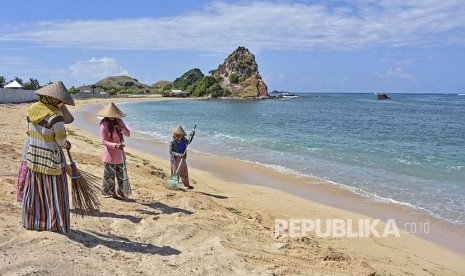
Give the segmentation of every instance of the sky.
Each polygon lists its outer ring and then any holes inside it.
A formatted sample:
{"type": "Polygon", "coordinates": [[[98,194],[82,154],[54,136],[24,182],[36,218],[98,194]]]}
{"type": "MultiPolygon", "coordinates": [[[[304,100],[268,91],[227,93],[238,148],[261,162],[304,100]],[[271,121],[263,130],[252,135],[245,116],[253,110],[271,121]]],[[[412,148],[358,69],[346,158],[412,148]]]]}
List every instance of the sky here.
{"type": "Polygon", "coordinates": [[[401,93],[465,93],[465,4],[463,0],[353,0],[287,1],[283,0],[233,1],[172,0],[168,1],[138,0],[86,0],[74,1],[52,0],[31,1],[21,0],[0,0],[0,75],[9,81],[18,76],[25,82],[32,78],[37,79],[42,85],[52,81],[62,80],[67,87],[89,85],[109,76],[127,75],[149,85],[161,80],[173,80],[192,68],[199,68],[205,74],[219,66],[231,52],[240,46],[247,47],[255,56],[259,71],[269,90],[301,92],[374,92],[401,93]]]}

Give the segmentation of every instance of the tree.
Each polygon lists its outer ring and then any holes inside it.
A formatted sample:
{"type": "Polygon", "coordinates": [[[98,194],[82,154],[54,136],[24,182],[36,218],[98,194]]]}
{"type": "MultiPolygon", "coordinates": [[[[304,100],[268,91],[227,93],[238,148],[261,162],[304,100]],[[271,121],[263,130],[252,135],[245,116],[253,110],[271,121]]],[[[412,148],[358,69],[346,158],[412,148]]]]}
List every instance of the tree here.
{"type": "Polygon", "coordinates": [[[200,69],[196,68],[194,68],[185,73],[180,77],[176,79],[175,80],[172,84],[173,89],[187,90],[187,88],[203,78],[204,78],[204,76],[200,69]]]}
{"type": "Polygon", "coordinates": [[[71,89],[70,87],[69,91],[71,94],[75,94],[79,92],[80,91],[73,86],[71,86],[71,89]]]}
{"type": "Polygon", "coordinates": [[[128,81],[124,83],[124,87],[129,88],[135,85],[136,84],[132,81],[128,81]]]}
{"type": "Polygon", "coordinates": [[[28,80],[30,81],[23,84],[23,88],[26,90],[36,90],[40,88],[40,85],[38,80],[36,79],[31,78],[28,80]]]}
{"type": "Polygon", "coordinates": [[[16,76],[15,77],[12,81],[15,80],[20,84],[23,85],[23,80],[20,78],[16,76]]]}
{"type": "Polygon", "coordinates": [[[94,84],[90,86],[92,90],[92,94],[94,94],[94,89],[95,91],[96,85],[94,84]]]}
{"type": "Polygon", "coordinates": [[[172,83],[166,85],[162,88],[162,92],[169,91],[173,88],[173,87],[172,83]]]}
{"type": "Polygon", "coordinates": [[[222,87],[219,83],[215,83],[215,84],[208,88],[207,91],[213,98],[215,98],[228,96],[232,93],[230,91],[222,87]]]}
{"type": "Polygon", "coordinates": [[[4,76],[0,76],[0,88],[4,88],[6,80],[4,76]]]}
{"type": "Polygon", "coordinates": [[[229,81],[234,84],[240,83],[239,82],[239,78],[237,74],[236,73],[232,73],[229,77],[229,81]]]}

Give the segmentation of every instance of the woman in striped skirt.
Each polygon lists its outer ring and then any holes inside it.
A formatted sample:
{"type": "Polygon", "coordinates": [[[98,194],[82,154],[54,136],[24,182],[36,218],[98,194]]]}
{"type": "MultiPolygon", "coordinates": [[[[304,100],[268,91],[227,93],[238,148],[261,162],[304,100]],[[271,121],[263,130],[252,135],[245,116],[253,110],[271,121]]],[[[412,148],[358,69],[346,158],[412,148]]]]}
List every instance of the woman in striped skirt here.
{"type": "Polygon", "coordinates": [[[71,95],[61,81],[46,86],[36,91],[39,96],[39,102],[32,104],[28,111],[28,119],[29,147],[27,153],[27,165],[28,169],[23,197],[22,210],[22,224],[27,230],[52,231],[68,233],[70,229],[70,216],[68,192],[67,178],[64,170],[66,163],[62,149],[68,149],[72,146],[66,139],[63,114],[60,110],[63,104],[75,105],[71,95]]]}

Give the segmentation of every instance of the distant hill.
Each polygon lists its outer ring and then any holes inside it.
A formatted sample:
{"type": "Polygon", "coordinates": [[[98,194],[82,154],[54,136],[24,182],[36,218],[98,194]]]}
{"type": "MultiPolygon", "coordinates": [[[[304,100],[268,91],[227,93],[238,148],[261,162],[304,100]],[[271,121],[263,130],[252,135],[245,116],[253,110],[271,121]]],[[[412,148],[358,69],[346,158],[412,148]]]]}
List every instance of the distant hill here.
{"type": "Polygon", "coordinates": [[[160,89],[167,85],[172,83],[172,81],[160,80],[162,81],[157,81],[157,82],[151,85],[151,87],[156,89],[160,89]]]}
{"type": "Polygon", "coordinates": [[[180,90],[189,92],[191,96],[203,97],[204,96],[210,96],[214,98],[223,97],[246,98],[269,98],[267,86],[260,75],[255,57],[249,50],[244,47],[239,47],[231,53],[217,69],[210,71],[210,76],[204,75],[199,68],[195,68],[186,72],[172,82],[164,80],[158,81],[150,86],[139,82],[138,80],[127,76],[114,76],[108,77],[99,81],[93,85],[84,87],[88,89],[100,91],[105,91],[113,95],[131,93],[161,93],[173,90],[180,90]]]}
{"type": "Polygon", "coordinates": [[[204,78],[204,74],[202,73],[200,69],[196,68],[190,70],[185,73],[180,77],[175,79],[172,85],[173,89],[182,90],[188,90],[190,86],[191,86],[198,81],[204,78]]]}
{"type": "Polygon", "coordinates": [[[141,83],[136,79],[132,78],[128,76],[112,76],[103,79],[94,84],[97,88],[101,88],[111,94],[117,94],[136,93],[141,94],[139,93],[144,93],[151,92],[151,87],[145,84],[141,83]]]}
{"type": "Polygon", "coordinates": [[[168,86],[172,85],[173,82],[172,81],[160,80],[162,81],[157,81],[157,82],[151,85],[153,93],[162,93],[164,88],[168,86]]]}

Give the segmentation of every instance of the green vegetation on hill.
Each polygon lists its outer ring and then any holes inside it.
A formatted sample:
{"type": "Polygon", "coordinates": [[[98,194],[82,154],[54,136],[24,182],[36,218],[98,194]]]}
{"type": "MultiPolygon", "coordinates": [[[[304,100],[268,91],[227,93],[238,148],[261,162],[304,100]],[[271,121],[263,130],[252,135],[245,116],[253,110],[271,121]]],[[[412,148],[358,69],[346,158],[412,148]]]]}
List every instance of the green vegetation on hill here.
{"type": "Polygon", "coordinates": [[[220,80],[210,76],[205,76],[205,77],[201,79],[196,82],[191,86],[189,91],[191,95],[192,96],[201,97],[206,95],[210,95],[214,98],[222,97],[230,95],[230,91],[226,89],[223,88],[220,83],[220,80]]]}
{"type": "Polygon", "coordinates": [[[162,93],[165,86],[166,87],[172,84],[172,81],[168,81],[162,80],[161,81],[157,81],[157,82],[151,85],[153,93],[162,93]]]}
{"type": "Polygon", "coordinates": [[[220,97],[231,95],[230,94],[229,90],[223,88],[220,83],[221,81],[220,79],[210,76],[206,76],[202,73],[200,69],[195,68],[188,71],[178,78],[172,83],[170,83],[163,87],[162,91],[179,90],[190,92],[190,96],[199,97],[210,95],[215,98],[220,97]]]}
{"type": "Polygon", "coordinates": [[[185,73],[180,77],[175,79],[172,85],[172,89],[175,89],[187,91],[189,90],[190,86],[194,85],[196,82],[204,78],[204,74],[202,73],[200,69],[196,68],[190,70],[185,73]]]}
{"type": "Polygon", "coordinates": [[[113,77],[108,77],[97,82],[94,86],[99,89],[106,91],[111,95],[122,94],[135,93],[139,94],[151,92],[151,88],[148,85],[140,83],[137,79],[132,78],[128,76],[111,76],[113,77]]]}

